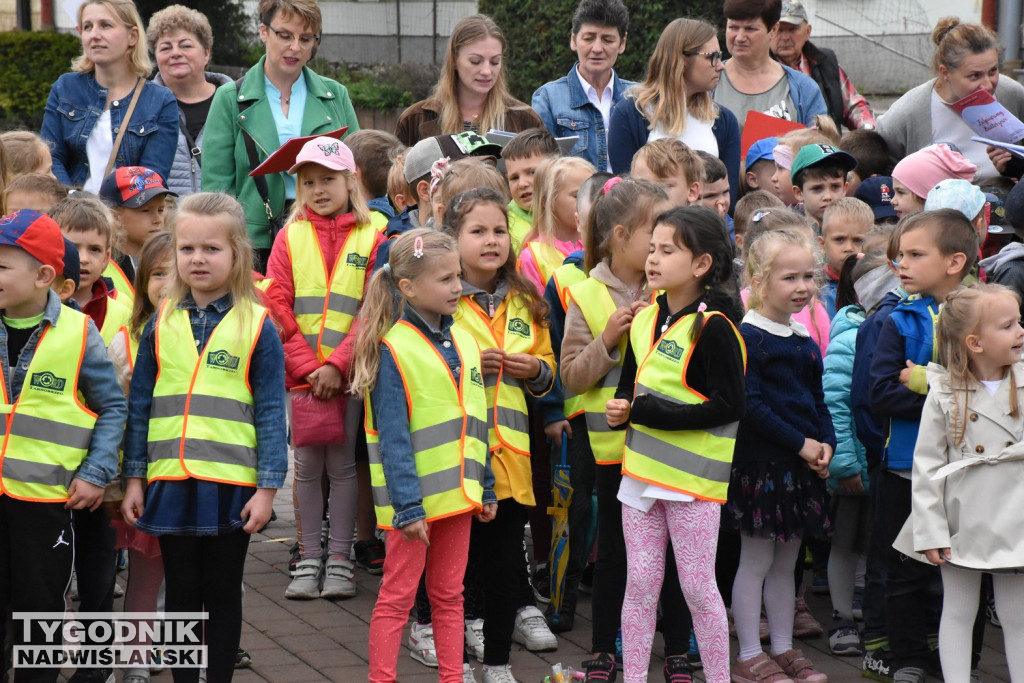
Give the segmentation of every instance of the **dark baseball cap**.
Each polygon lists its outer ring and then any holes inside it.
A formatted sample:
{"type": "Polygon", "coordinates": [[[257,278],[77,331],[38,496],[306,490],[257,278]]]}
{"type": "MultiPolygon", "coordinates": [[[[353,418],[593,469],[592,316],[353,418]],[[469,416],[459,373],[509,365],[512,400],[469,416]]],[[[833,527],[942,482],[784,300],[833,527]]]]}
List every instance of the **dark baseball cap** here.
{"type": "Polygon", "coordinates": [[[167,188],[163,178],[156,171],[140,166],[128,166],[119,168],[112,172],[104,179],[99,192],[101,198],[111,206],[138,209],[156,197],[163,195],[178,196],[167,188]]]}

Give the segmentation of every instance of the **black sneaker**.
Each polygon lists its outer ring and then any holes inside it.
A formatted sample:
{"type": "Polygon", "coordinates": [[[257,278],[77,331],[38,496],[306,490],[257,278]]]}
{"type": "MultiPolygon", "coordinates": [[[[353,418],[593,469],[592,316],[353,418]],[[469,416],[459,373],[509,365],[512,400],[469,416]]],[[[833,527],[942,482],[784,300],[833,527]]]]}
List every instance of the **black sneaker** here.
{"type": "Polygon", "coordinates": [[[890,650],[880,649],[870,649],[865,652],[862,662],[862,669],[861,673],[862,677],[868,678],[885,683],[890,683],[893,679],[892,657],[890,650]]]}
{"type": "Polygon", "coordinates": [[[617,677],[615,659],[613,655],[606,653],[599,653],[595,659],[581,662],[585,673],[584,683],[613,683],[617,677]]]}
{"type": "Polygon", "coordinates": [[[290,547],[290,558],[288,567],[289,571],[289,575],[293,578],[295,577],[296,566],[301,559],[301,554],[298,542],[297,541],[290,547]]]}
{"type": "Polygon", "coordinates": [[[552,633],[561,633],[571,631],[574,625],[574,613],[563,610],[559,611],[555,610],[553,605],[549,604],[545,612],[545,619],[552,633]]]}
{"type": "Polygon", "coordinates": [[[375,538],[371,540],[359,541],[354,544],[355,558],[355,563],[372,575],[382,575],[385,557],[385,548],[384,543],[375,538]]]}
{"type": "Polygon", "coordinates": [[[677,655],[666,658],[664,666],[664,678],[666,683],[692,683],[693,679],[692,676],[693,670],[691,665],[686,657],[677,655]]]}
{"type": "Polygon", "coordinates": [[[252,657],[246,650],[239,646],[236,651],[234,667],[237,669],[250,667],[252,663],[252,657]]]}
{"type": "Polygon", "coordinates": [[[533,574],[532,581],[534,594],[537,601],[544,604],[550,604],[550,575],[546,564],[539,564],[533,574]]]}

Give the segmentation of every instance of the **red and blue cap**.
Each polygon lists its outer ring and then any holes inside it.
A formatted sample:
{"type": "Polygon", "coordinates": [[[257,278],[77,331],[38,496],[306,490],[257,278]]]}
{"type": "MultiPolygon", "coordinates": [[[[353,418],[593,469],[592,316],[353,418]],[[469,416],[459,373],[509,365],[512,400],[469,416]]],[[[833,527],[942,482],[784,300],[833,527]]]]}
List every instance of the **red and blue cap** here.
{"type": "Polygon", "coordinates": [[[166,187],[164,180],[156,171],[140,166],[128,166],[119,168],[112,172],[104,179],[99,192],[102,199],[112,206],[138,209],[156,197],[163,195],[178,196],[166,187]]]}
{"type": "Polygon", "coordinates": [[[58,274],[63,273],[65,247],[64,238],[58,225],[50,216],[34,210],[25,209],[0,217],[0,245],[14,246],[21,249],[45,265],[52,266],[58,274]]]}

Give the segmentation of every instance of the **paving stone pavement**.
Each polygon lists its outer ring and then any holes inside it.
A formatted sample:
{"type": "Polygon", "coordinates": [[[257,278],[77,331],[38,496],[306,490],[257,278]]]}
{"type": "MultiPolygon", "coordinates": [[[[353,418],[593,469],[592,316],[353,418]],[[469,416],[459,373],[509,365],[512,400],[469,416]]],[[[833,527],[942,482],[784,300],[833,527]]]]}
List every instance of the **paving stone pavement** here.
{"type": "MultiPolygon", "coordinates": [[[[326,600],[294,601],[282,597],[290,579],[287,572],[289,548],[296,537],[289,479],[288,486],[279,493],[274,504],[278,519],[252,538],[245,573],[245,598],[242,646],[252,654],[252,668],[237,670],[234,680],[240,683],[307,683],[315,681],[357,682],[367,680],[367,647],[369,623],[380,579],[356,568],[357,597],[335,602],[326,600]]],[[[590,630],[590,596],[582,595],[573,632],[559,635],[558,651],[534,654],[514,643],[511,658],[513,674],[524,683],[540,683],[557,661],[574,667],[589,658],[590,630]]],[[[826,638],[802,640],[797,644],[834,683],[860,681],[859,659],[830,656],[826,638]]],[[[983,683],[1009,681],[1001,630],[988,627],[980,671],[983,683]]],[[[404,646],[400,654],[398,669],[400,683],[417,683],[438,680],[437,672],[412,660],[404,646]]],[[[662,641],[659,633],[655,641],[649,679],[652,683],[662,680],[662,641]]],[[[808,596],[808,604],[817,618],[824,622],[831,611],[827,596],[808,596]]],[[[171,683],[171,674],[166,671],[153,678],[154,683],[171,683]]],[[[733,657],[738,650],[735,639],[730,643],[733,657]]],[[[480,681],[482,665],[474,663],[480,681]]],[[[704,681],[699,673],[694,679],[704,681]]],[[[122,572],[119,581],[127,579],[122,572]]]]}

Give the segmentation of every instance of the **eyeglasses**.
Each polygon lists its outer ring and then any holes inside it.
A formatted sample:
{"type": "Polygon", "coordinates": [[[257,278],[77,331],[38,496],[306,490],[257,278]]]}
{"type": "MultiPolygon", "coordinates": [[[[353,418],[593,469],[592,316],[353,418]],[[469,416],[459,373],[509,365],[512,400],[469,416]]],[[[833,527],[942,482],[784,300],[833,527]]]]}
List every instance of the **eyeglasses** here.
{"type": "MultiPolygon", "coordinates": [[[[266,25],[267,29],[273,33],[281,44],[290,46],[295,40],[296,36],[289,31],[283,30],[278,30],[269,25],[266,25]]],[[[320,40],[320,36],[313,34],[303,34],[297,36],[299,44],[302,49],[309,49],[320,40]]]]}
{"type": "Polygon", "coordinates": [[[720,51],[707,52],[693,51],[683,51],[683,56],[706,56],[710,58],[711,66],[716,66],[721,62],[722,52],[720,51]]]}

